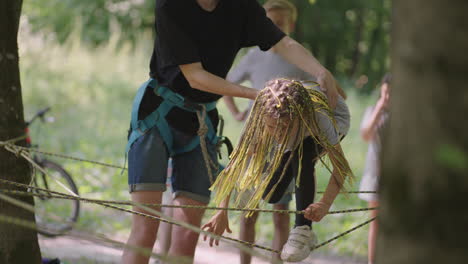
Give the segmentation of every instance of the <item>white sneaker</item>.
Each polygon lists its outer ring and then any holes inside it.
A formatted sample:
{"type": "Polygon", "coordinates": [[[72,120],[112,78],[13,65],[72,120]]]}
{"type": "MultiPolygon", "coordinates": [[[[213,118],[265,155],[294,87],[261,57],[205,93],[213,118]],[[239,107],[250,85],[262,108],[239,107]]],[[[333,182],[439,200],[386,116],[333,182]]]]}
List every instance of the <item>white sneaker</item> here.
{"type": "Polygon", "coordinates": [[[309,226],[303,225],[304,226],[299,226],[292,229],[289,235],[288,239],[286,243],[283,247],[281,254],[281,260],[289,262],[298,262],[303,260],[307,258],[312,250],[315,246],[317,242],[316,234],[311,230],[309,226]]]}

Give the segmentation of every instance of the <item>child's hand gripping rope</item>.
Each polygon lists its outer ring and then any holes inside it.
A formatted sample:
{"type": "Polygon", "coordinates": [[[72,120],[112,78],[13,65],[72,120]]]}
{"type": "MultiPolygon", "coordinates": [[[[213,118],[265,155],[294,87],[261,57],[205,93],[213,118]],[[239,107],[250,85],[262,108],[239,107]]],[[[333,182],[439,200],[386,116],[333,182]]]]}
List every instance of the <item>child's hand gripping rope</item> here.
{"type": "Polygon", "coordinates": [[[323,217],[324,217],[328,214],[330,207],[330,205],[324,202],[318,202],[311,204],[304,210],[304,214],[305,218],[315,222],[317,222],[321,221],[323,217]]]}

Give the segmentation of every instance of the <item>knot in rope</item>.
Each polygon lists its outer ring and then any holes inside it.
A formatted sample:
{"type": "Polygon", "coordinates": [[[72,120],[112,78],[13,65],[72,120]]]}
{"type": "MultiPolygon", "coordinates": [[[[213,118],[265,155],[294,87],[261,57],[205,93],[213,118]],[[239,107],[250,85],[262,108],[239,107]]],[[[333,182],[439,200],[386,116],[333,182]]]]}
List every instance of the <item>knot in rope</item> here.
{"type": "Polygon", "coordinates": [[[200,137],[205,137],[207,134],[209,129],[208,129],[207,125],[203,122],[201,122],[199,128],[197,132],[197,135],[200,137]]]}
{"type": "Polygon", "coordinates": [[[213,171],[217,172],[218,168],[218,164],[211,159],[208,152],[206,140],[206,136],[208,132],[209,129],[207,125],[205,120],[206,118],[206,109],[205,105],[201,105],[202,109],[203,110],[197,110],[196,112],[199,123],[199,128],[197,132],[198,135],[200,139],[200,145],[205,163],[206,168],[209,176],[210,182],[212,185],[214,182],[214,178],[213,171]]]}
{"type": "Polygon", "coordinates": [[[18,137],[17,137],[7,140],[4,141],[0,141],[0,146],[5,146],[13,144],[24,139],[26,139],[27,135],[22,135],[18,137]]]}
{"type": "Polygon", "coordinates": [[[28,151],[22,148],[18,148],[13,145],[9,143],[8,143],[4,145],[5,149],[11,152],[17,157],[18,157],[22,156],[24,152],[26,152],[28,151]]]}

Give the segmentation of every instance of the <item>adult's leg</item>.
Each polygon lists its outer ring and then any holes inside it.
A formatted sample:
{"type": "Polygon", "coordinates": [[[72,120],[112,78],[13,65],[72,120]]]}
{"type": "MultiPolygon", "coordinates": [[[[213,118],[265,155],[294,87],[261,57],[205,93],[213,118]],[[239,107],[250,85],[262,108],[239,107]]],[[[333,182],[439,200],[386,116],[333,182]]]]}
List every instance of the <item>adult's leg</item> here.
{"type": "MultiPolygon", "coordinates": [[[[368,258],[369,264],[373,264],[375,260],[375,247],[378,229],[378,222],[375,220],[370,223],[370,225],[368,237],[368,258]]],[[[379,204],[378,201],[369,201],[369,207],[378,207],[379,204]]],[[[372,210],[371,213],[371,217],[376,217],[377,215],[377,210],[372,210]]]]}
{"type": "MultiPolygon", "coordinates": [[[[166,255],[168,254],[171,243],[172,228],[172,224],[167,223],[163,222],[160,225],[157,245],[158,247],[158,253],[162,255],[166,255]]],[[[172,160],[170,159],[168,164],[167,175],[168,179],[166,185],[169,185],[167,190],[163,193],[162,202],[164,204],[172,205],[173,203],[172,189],[170,185],[172,174],[172,160]]],[[[167,207],[162,208],[162,213],[170,217],[173,217],[173,208],[167,207]]]]}
{"type": "MultiPolygon", "coordinates": [[[[281,252],[282,249],[288,238],[289,232],[289,228],[290,218],[289,214],[277,213],[273,213],[274,231],[274,236],[272,246],[272,248],[281,252]]],[[[276,210],[288,210],[288,204],[276,204],[272,207],[276,210]]],[[[280,260],[280,253],[276,253],[273,255],[273,259],[280,260]]]]}
{"type": "MultiPolygon", "coordinates": [[[[156,238],[159,225],[159,221],[136,215],[132,215],[132,221],[131,232],[127,242],[128,247],[124,249],[122,260],[122,263],[127,264],[133,264],[148,263],[149,259],[149,256],[140,253],[129,247],[146,248],[144,249],[152,250],[156,238]]],[[[133,202],[142,203],[151,203],[160,204],[161,202],[162,192],[158,191],[139,191],[131,193],[131,198],[133,202]]],[[[133,210],[150,214],[150,213],[138,207],[133,207],[133,210]]],[[[160,208],[153,208],[156,210],[160,210],[160,208]]]]}
{"type": "MultiPolygon", "coordinates": [[[[255,229],[255,225],[258,218],[258,212],[254,212],[250,217],[246,217],[242,216],[241,218],[239,239],[248,242],[253,243],[255,239],[256,234],[255,229]]],[[[250,264],[251,262],[251,255],[246,252],[242,250],[240,250],[240,263],[243,264],[250,264]]]]}
{"type": "MultiPolygon", "coordinates": [[[[197,146],[194,150],[173,156],[173,168],[172,185],[175,197],[174,200],[174,205],[188,205],[205,206],[209,203],[210,197],[210,193],[209,188],[212,184],[208,172],[207,163],[204,158],[201,146],[197,146]]],[[[193,260],[194,255],[199,236],[199,233],[192,231],[180,226],[173,225],[171,246],[169,251],[169,255],[179,257],[184,257],[193,260]]],[[[174,208],[173,213],[174,219],[180,222],[184,222],[200,228],[202,218],[205,210],[197,208],[174,208]]],[[[189,135],[173,129],[174,141],[174,148],[179,148],[188,145],[195,136],[189,135]]],[[[206,145],[211,161],[217,163],[217,159],[216,146],[208,143],[206,145]]],[[[216,171],[212,170],[212,174],[216,175],[216,171]]]]}
{"type": "MultiPolygon", "coordinates": [[[[163,255],[167,255],[171,244],[172,232],[172,224],[167,224],[169,223],[161,222],[160,227],[158,241],[157,245],[159,250],[158,249],[158,253],[163,255]]],[[[172,199],[172,192],[171,194],[169,189],[163,195],[163,202],[161,203],[171,205],[173,204],[172,199]]],[[[170,217],[173,217],[173,208],[171,208],[165,207],[167,208],[162,208],[162,213],[170,217]]]]}
{"type": "MultiPolygon", "coordinates": [[[[165,183],[167,175],[167,168],[168,154],[164,143],[156,127],[153,127],[136,141],[131,148],[128,154],[128,180],[132,201],[139,203],[151,203],[160,204],[162,199],[162,193],[165,189],[165,183]]],[[[142,216],[132,215],[132,223],[131,232],[128,240],[127,245],[144,248],[152,250],[157,234],[159,226],[159,222],[142,216]]],[[[123,263],[148,263],[149,257],[135,251],[130,248],[125,248],[122,260],[123,263]]],[[[134,207],[135,211],[150,213],[138,207],[134,207]]],[[[155,210],[161,210],[158,206],[155,210]]]]}
{"type": "MultiPolygon", "coordinates": [[[[172,237],[171,246],[169,251],[169,255],[174,256],[186,257],[193,260],[194,255],[199,236],[199,233],[198,233],[177,225],[174,225],[172,229],[172,237]]],[[[173,216],[175,220],[193,225],[200,228],[202,218],[205,210],[204,209],[190,208],[174,208],[173,212],[174,214],[173,216]]],[[[189,205],[206,206],[207,204],[183,196],[179,196],[174,199],[174,205],[189,205]]]]}
{"type": "MultiPolygon", "coordinates": [[[[314,202],[316,188],[315,171],[315,166],[317,157],[320,150],[313,139],[309,137],[304,140],[303,145],[303,157],[301,161],[302,165],[301,174],[297,177],[300,177],[299,182],[299,186],[296,185],[296,190],[295,194],[296,200],[296,210],[301,211],[305,209],[314,202]]],[[[306,225],[310,227],[312,223],[311,221],[305,218],[303,214],[297,214],[295,222],[295,227],[300,226],[306,225]]],[[[294,163],[294,175],[297,175],[298,163],[294,163]]]]}

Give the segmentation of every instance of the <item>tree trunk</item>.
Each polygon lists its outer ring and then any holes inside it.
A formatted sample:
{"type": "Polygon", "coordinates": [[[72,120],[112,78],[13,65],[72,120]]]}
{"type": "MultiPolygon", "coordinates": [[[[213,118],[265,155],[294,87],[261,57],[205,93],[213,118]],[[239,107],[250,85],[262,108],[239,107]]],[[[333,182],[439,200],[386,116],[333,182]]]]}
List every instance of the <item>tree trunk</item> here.
{"type": "Polygon", "coordinates": [[[397,264],[468,263],[468,148],[468,123],[465,118],[468,113],[468,22],[468,1],[464,0],[394,0],[393,4],[392,53],[392,69],[394,76],[392,85],[391,118],[387,136],[384,144],[381,187],[381,207],[379,219],[380,227],[377,248],[377,264],[397,264]]]}
{"type": "MultiPolygon", "coordinates": [[[[11,139],[24,134],[24,122],[19,70],[19,63],[17,39],[22,0],[0,0],[0,7],[0,114],[0,141],[11,139]]],[[[11,224],[6,224],[0,221],[0,263],[4,264],[31,263],[40,263],[41,259],[37,236],[35,231],[11,224]]],[[[23,183],[29,183],[31,175],[29,166],[25,160],[17,157],[0,146],[0,178],[23,183]]],[[[0,199],[0,214],[23,219],[29,221],[35,221],[34,214],[28,211],[18,208],[0,199]]],[[[33,200],[30,196],[26,198],[16,198],[26,203],[33,204],[33,200]]],[[[11,186],[0,184],[0,188],[11,188],[11,186]]]]}
{"type": "Polygon", "coordinates": [[[354,43],[355,43],[352,54],[351,61],[351,66],[348,73],[348,77],[350,78],[354,78],[357,71],[358,67],[361,57],[360,44],[362,40],[363,31],[364,27],[364,22],[365,10],[363,7],[359,7],[356,12],[357,16],[357,26],[356,24],[354,43]]]}

